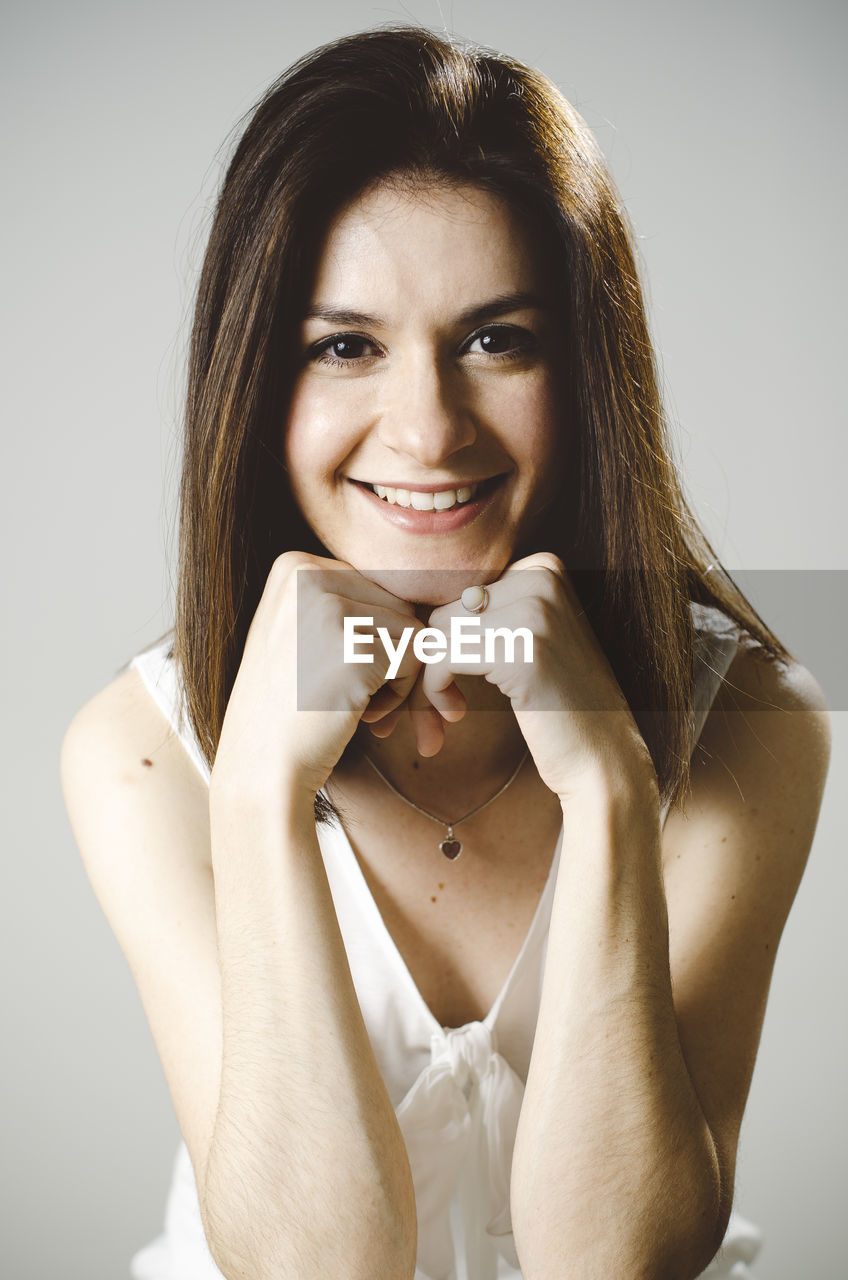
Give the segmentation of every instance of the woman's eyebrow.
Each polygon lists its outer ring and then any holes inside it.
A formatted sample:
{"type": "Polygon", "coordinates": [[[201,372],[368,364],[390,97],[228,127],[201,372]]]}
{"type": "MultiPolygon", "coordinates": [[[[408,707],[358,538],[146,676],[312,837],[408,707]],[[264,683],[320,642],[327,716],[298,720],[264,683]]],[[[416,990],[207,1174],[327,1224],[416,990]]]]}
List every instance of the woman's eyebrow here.
{"type": "Polygon", "coordinates": [[[309,308],[304,316],[304,320],[317,319],[335,324],[374,328],[385,327],[385,321],[380,317],[344,308],[317,305],[309,308]]]}
{"type": "MultiPolygon", "coordinates": [[[[514,311],[528,309],[552,310],[552,304],[538,295],[525,291],[516,291],[498,295],[485,302],[466,309],[456,317],[456,323],[463,325],[477,324],[514,311]]],[[[304,316],[304,320],[317,319],[334,324],[371,328],[386,328],[388,323],[382,317],[342,307],[316,305],[309,308],[304,316]]]]}
{"type": "Polygon", "coordinates": [[[501,315],[528,309],[553,310],[551,302],[536,294],[526,291],[517,291],[498,295],[484,303],[468,309],[457,317],[459,324],[478,324],[501,315]]]}

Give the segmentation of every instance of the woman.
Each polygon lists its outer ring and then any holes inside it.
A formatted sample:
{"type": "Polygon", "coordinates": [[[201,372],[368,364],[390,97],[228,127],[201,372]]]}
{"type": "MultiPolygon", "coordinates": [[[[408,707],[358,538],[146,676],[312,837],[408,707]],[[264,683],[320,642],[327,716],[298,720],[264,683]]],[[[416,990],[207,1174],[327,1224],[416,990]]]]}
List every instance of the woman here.
{"type": "Polygon", "coordinates": [[[183,1132],[164,1236],[133,1260],[135,1277],[508,1277],[745,1275],[757,1234],[731,1213],[735,1151],[777,944],[812,841],[828,761],[829,727],[821,692],[723,572],[685,503],[669,456],[637,273],[621,204],[585,125],[547,80],[518,64],[408,28],[347,37],[299,62],[264,97],[238,146],[220,196],[197,301],[187,407],[176,627],[79,713],[65,737],[62,774],[70,813],[91,880],[136,976],[183,1132]],[[461,619],[533,635],[532,663],[498,643],[478,665],[450,654],[429,663],[426,647],[461,619]],[[373,662],[344,660],[348,626],[373,662]]]}

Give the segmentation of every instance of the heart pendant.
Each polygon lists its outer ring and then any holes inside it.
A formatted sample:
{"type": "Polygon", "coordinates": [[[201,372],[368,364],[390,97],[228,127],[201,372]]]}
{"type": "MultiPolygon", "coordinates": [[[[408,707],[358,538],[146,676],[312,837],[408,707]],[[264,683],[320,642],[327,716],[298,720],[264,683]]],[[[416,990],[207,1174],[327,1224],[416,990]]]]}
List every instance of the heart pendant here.
{"type": "Polygon", "coordinates": [[[449,860],[453,861],[459,856],[462,850],[462,845],[460,841],[455,838],[447,838],[440,842],[439,848],[445,857],[449,860]]]}

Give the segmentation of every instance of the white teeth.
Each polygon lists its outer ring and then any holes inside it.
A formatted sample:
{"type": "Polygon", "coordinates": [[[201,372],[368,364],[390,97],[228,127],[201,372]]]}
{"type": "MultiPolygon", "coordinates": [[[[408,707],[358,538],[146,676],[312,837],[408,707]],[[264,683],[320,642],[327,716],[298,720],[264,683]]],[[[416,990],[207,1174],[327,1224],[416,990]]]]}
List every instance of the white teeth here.
{"type": "Polygon", "coordinates": [[[468,502],[476,492],[479,485],[464,486],[454,490],[427,493],[383,486],[374,483],[373,488],[377,496],[391,504],[423,511],[447,511],[456,505],[468,502]]]}

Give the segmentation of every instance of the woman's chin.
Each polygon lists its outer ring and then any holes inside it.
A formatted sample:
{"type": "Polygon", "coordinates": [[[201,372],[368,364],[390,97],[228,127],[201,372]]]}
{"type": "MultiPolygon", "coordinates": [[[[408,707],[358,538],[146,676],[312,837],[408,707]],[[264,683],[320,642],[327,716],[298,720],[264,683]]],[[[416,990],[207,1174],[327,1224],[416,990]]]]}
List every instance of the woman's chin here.
{"type": "Polygon", "coordinates": [[[405,602],[435,607],[456,602],[468,586],[491,583],[497,579],[499,571],[490,569],[359,569],[361,575],[405,602]]]}

